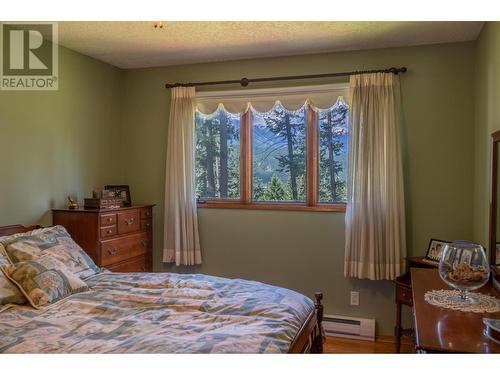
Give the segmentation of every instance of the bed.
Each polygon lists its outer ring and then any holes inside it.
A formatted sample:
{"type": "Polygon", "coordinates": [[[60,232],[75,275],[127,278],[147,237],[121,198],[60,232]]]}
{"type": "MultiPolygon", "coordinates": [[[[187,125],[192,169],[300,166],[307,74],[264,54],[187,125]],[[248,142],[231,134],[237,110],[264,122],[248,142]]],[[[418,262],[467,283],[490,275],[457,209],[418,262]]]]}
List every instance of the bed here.
{"type": "MultiPolygon", "coordinates": [[[[321,324],[323,312],[322,293],[315,293],[315,302],[297,292],[253,281],[217,277],[200,274],[152,273],[116,273],[103,270],[85,280],[91,290],[72,295],[44,308],[36,309],[28,305],[15,305],[0,313],[0,353],[306,353],[322,353],[323,336],[321,324]]],[[[33,229],[20,226],[0,227],[0,237],[33,229]]]]}

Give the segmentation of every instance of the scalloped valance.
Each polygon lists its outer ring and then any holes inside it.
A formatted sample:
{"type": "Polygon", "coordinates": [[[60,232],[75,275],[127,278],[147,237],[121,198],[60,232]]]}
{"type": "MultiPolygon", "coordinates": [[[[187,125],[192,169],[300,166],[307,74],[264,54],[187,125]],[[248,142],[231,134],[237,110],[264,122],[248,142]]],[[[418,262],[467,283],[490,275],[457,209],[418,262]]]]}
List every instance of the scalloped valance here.
{"type": "Polygon", "coordinates": [[[198,111],[206,115],[216,112],[221,104],[227,112],[234,114],[243,114],[251,108],[259,112],[264,113],[270,111],[279,101],[286,110],[295,111],[303,107],[306,102],[310,104],[318,110],[331,108],[337,101],[339,97],[348,97],[348,93],[349,87],[348,83],[337,84],[293,87],[283,88],[274,88],[242,90],[219,91],[215,92],[211,91],[202,91],[196,93],[196,107],[198,111]]]}

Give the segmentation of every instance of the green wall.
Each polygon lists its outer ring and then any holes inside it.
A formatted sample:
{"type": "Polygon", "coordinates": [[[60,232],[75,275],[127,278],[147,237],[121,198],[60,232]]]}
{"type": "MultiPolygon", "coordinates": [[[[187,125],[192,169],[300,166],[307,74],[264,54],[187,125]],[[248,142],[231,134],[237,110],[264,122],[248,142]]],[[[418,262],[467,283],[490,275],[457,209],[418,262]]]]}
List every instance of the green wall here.
{"type": "Polygon", "coordinates": [[[50,208],[64,206],[68,194],[76,195],[80,200],[89,195],[93,188],[108,183],[121,182],[123,175],[120,116],[121,73],[119,69],[64,48],[59,47],[59,91],[0,91],[0,225],[19,223],[27,224],[36,223],[51,224],[50,208]]]}
{"type": "MultiPolygon", "coordinates": [[[[194,268],[179,268],[161,263],[166,144],[169,107],[169,93],[164,87],[164,82],[197,81],[280,75],[308,74],[406,65],[410,71],[402,76],[403,132],[407,210],[408,251],[410,255],[424,255],[430,237],[443,239],[472,238],[474,155],[474,101],[471,97],[474,89],[474,62],[475,44],[471,42],[439,45],[274,58],[132,70],[125,71],[123,85],[124,90],[122,106],[125,181],[131,185],[133,198],[136,202],[155,203],[154,246],[155,271],[195,272],[252,279],[284,286],[310,295],[317,290],[324,291],[326,312],[376,318],[379,334],[392,334],[395,316],[393,288],[391,282],[347,279],[343,277],[344,231],[344,214],[300,212],[199,209],[200,232],[204,264],[194,268]],[[360,290],[360,307],[349,306],[349,290],[360,290]]],[[[326,83],[318,80],[302,84],[326,83]]]]}
{"type": "Polygon", "coordinates": [[[474,179],[475,183],[474,196],[474,236],[476,241],[488,246],[488,237],[490,182],[491,154],[490,135],[495,131],[500,129],[500,22],[488,22],[484,27],[477,42],[476,60],[475,113],[475,174],[474,179]]]}

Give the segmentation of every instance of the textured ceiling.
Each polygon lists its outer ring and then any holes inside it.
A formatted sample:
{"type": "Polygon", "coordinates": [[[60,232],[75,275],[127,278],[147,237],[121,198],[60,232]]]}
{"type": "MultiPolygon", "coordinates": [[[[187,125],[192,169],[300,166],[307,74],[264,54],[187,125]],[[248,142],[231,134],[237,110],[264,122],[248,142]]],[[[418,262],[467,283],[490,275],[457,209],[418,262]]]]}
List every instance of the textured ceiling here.
{"type": "Polygon", "coordinates": [[[481,29],[483,22],[164,22],[164,29],[155,29],[152,22],[59,22],[59,43],[64,46],[121,68],[137,68],[185,64],[192,63],[315,53],[417,45],[475,40],[481,29]]]}

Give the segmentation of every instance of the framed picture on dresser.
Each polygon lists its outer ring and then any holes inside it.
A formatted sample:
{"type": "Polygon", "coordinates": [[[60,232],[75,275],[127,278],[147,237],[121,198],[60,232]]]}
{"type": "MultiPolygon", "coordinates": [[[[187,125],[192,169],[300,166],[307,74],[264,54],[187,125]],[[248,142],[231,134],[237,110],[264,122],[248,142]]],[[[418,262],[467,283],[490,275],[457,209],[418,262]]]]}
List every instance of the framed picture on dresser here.
{"type": "Polygon", "coordinates": [[[131,199],[130,190],[128,185],[107,185],[103,188],[107,191],[112,192],[113,196],[117,198],[121,198],[124,206],[131,206],[132,202],[131,199]]]}
{"type": "Polygon", "coordinates": [[[450,241],[441,240],[437,239],[431,239],[429,243],[429,244],[425,258],[425,259],[437,262],[439,262],[443,251],[446,244],[450,243],[450,241]]]}

